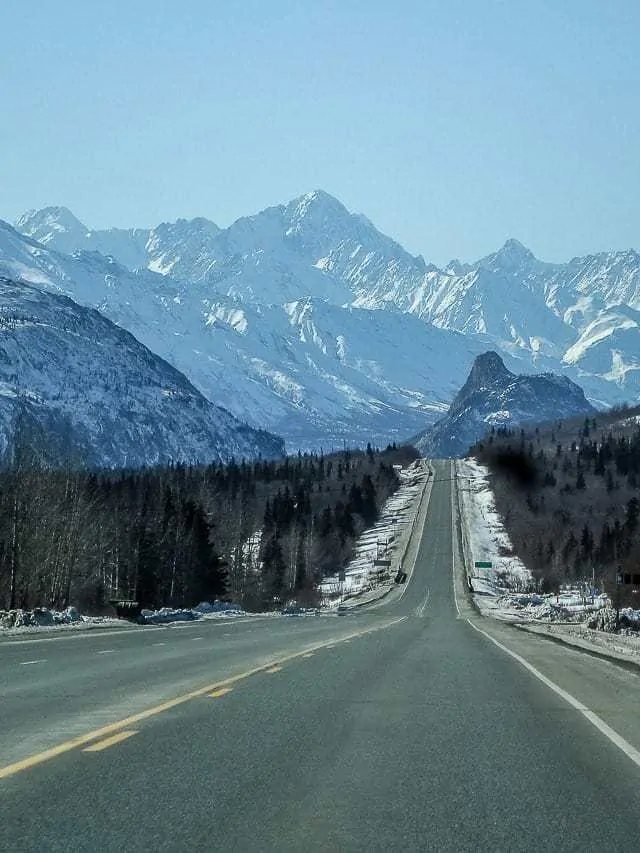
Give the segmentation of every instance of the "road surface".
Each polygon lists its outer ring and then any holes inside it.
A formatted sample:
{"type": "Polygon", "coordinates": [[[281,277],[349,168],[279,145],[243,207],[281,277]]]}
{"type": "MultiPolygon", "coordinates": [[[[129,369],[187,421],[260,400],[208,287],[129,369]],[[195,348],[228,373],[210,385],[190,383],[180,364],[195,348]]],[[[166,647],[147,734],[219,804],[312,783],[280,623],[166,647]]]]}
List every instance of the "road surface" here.
{"type": "Polygon", "coordinates": [[[640,752],[638,673],[476,616],[465,598],[452,502],[451,465],[439,462],[413,574],[400,598],[350,616],[276,617],[104,632],[0,644],[0,844],[2,851],[468,851],[636,851],[640,842],[640,752]]]}

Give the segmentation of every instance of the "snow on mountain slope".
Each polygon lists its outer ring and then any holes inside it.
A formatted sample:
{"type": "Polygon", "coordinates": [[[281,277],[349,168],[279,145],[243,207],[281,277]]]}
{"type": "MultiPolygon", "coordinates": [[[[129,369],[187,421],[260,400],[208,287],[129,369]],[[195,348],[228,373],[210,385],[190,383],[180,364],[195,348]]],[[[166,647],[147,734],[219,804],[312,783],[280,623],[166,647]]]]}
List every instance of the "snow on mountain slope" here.
{"type": "Polygon", "coordinates": [[[590,391],[590,384],[594,377],[602,377],[631,393],[633,399],[640,397],[640,313],[624,305],[600,311],[593,320],[586,325],[576,343],[566,351],[563,359],[566,364],[579,366],[580,382],[585,389],[590,391]]]}
{"type": "Polygon", "coordinates": [[[528,375],[515,375],[508,370],[497,353],[489,351],[477,357],[466,381],[455,397],[445,417],[414,438],[413,444],[426,455],[436,458],[446,458],[464,455],[469,447],[494,427],[519,425],[528,421],[544,421],[591,413],[596,411],[587,401],[581,388],[567,378],[550,374],[528,375]]]}
{"type": "MultiPolygon", "coordinates": [[[[164,274],[173,273],[176,267],[178,272],[180,267],[194,269],[201,265],[208,268],[212,242],[221,231],[216,224],[202,217],[189,220],[179,219],[174,223],[163,223],[151,230],[145,247],[149,260],[147,264],[149,269],[164,274]]],[[[115,256],[119,257],[115,251],[115,256]]]]}
{"type": "Polygon", "coordinates": [[[640,310],[640,254],[632,249],[626,251],[603,253],[575,259],[564,265],[556,265],[554,274],[549,277],[545,284],[548,289],[554,288],[597,299],[607,306],[625,304],[636,310],[640,310]]]}
{"type": "Polygon", "coordinates": [[[40,210],[30,210],[18,219],[15,226],[18,231],[43,245],[60,252],[71,254],[77,251],[96,251],[106,256],[112,256],[131,269],[147,266],[149,261],[145,247],[149,238],[149,230],[136,228],[126,229],[90,230],[65,207],[50,207],[40,210]]]}
{"type": "Polygon", "coordinates": [[[218,295],[206,281],[185,286],[170,277],[143,271],[133,272],[97,253],[80,252],[71,257],[49,251],[6,226],[0,229],[0,265],[87,305],[93,305],[187,375],[205,395],[243,419],[283,435],[293,447],[306,447],[404,438],[441,414],[476,354],[487,345],[432,326],[406,314],[339,307],[319,299],[292,300],[281,305],[258,305],[218,295]],[[446,370],[438,369],[446,352],[446,370]],[[20,262],[7,260],[7,251],[20,262]]]}
{"type": "Polygon", "coordinates": [[[243,419],[283,435],[292,446],[299,447],[401,439],[435,418],[445,407],[472,359],[483,345],[398,312],[367,311],[337,306],[319,299],[292,300],[281,305],[258,305],[219,295],[205,282],[186,285],[146,270],[133,272],[97,253],[81,252],[71,256],[51,252],[7,227],[0,227],[0,266],[97,309],[185,373],[206,396],[243,419]],[[446,350],[447,371],[435,370],[446,350]]]}
{"type": "MultiPolygon", "coordinates": [[[[573,260],[567,264],[544,264],[517,240],[509,239],[500,250],[470,265],[453,262],[443,271],[408,253],[394,241],[379,232],[363,215],[350,213],[339,201],[319,189],[286,203],[240,219],[222,231],[206,220],[179,221],[148,231],[144,266],[186,282],[208,283],[218,295],[257,305],[278,305],[312,296],[335,304],[411,313],[439,327],[474,336],[481,335],[500,350],[522,360],[530,370],[568,369],[572,376],[587,375],[598,400],[613,402],[638,395],[634,374],[625,370],[621,383],[613,380],[609,368],[594,376],[573,357],[579,351],[586,359],[589,323],[617,322],[616,317],[605,312],[613,305],[624,304],[634,308],[640,303],[640,256],[634,251],[601,254],[573,260]],[[598,389],[600,379],[612,387],[598,389]]],[[[88,232],[65,208],[52,208],[28,214],[19,221],[20,229],[53,247],[68,249],[75,234],[74,249],[93,248],[117,258],[127,267],[142,266],[139,256],[134,264],[127,259],[128,248],[88,241],[88,235],[137,234],[123,231],[88,232]]],[[[625,364],[632,363],[638,351],[628,335],[620,356],[625,364]]]]}
{"type": "Polygon", "coordinates": [[[95,310],[84,308],[67,298],[0,277],[0,447],[4,453],[12,437],[12,424],[17,408],[23,403],[46,431],[70,431],[74,452],[90,464],[114,466],[155,464],[170,461],[220,461],[235,457],[280,456],[284,448],[280,439],[267,433],[254,431],[205,399],[179,372],[140,344],[132,335],[110,322],[95,310]]]}
{"type": "Polygon", "coordinates": [[[25,235],[44,245],[62,252],[71,253],[79,248],[82,243],[86,238],[88,231],[87,227],[74,216],[69,209],[63,206],[51,206],[39,210],[33,209],[26,212],[15,223],[16,230],[25,235]]]}
{"type": "Polygon", "coordinates": [[[422,258],[413,258],[391,239],[380,233],[364,216],[350,213],[341,203],[318,189],[286,204],[268,208],[255,215],[240,218],[224,231],[206,220],[193,220],[161,225],[147,232],[147,263],[128,264],[115,241],[107,246],[108,235],[134,233],[117,229],[90,232],[64,208],[47,208],[42,211],[30,211],[17,221],[15,229],[53,249],[68,253],[80,250],[96,250],[114,257],[130,268],[142,265],[185,281],[208,281],[219,294],[262,304],[278,304],[295,299],[315,296],[339,304],[351,303],[356,289],[366,282],[396,282],[400,275],[424,274],[427,268],[422,258]],[[190,244],[195,251],[184,251],[185,243],[190,244]],[[55,221],[55,211],[60,211],[60,224],[55,221]],[[67,222],[71,219],[78,225],[73,228],[67,222]],[[98,244],[98,235],[104,243],[98,244]]]}
{"type": "Polygon", "coordinates": [[[134,228],[128,229],[114,228],[99,230],[91,230],[78,220],[66,207],[49,207],[41,210],[30,210],[17,220],[15,227],[19,232],[54,250],[68,254],[81,251],[98,252],[105,256],[114,258],[131,270],[145,267],[164,274],[169,273],[176,264],[182,264],[193,270],[202,262],[207,269],[209,263],[209,243],[220,231],[217,225],[203,218],[190,220],[180,219],[173,223],[163,223],[152,229],[134,228]]]}
{"type": "MultiPolygon", "coordinates": [[[[500,250],[472,264],[451,263],[443,271],[410,254],[379,231],[364,216],[350,213],[341,203],[323,191],[316,191],[242,219],[222,231],[206,220],[179,221],[146,231],[143,262],[131,263],[114,242],[99,251],[114,256],[109,269],[98,255],[36,257],[33,275],[47,278],[84,304],[95,305],[185,372],[207,396],[255,423],[263,423],[298,442],[307,430],[311,442],[333,422],[336,436],[358,435],[357,417],[366,417],[361,425],[385,431],[399,400],[394,389],[402,385],[410,414],[425,404],[425,390],[415,369],[405,383],[387,381],[385,371],[393,369],[390,329],[413,339],[402,343],[407,353],[420,349],[422,336],[414,322],[394,318],[405,314],[421,321],[430,340],[434,330],[461,332],[468,340],[468,360],[490,345],[512,360],[518,371],[559,371],[582,383],[591,399],[605,405],[636,399],[640,393],[636,364],[640,347],[616,305],[634,307],[640,295],[640,257],[633,251],[596,255],[562,264],[543,263],[515,239],[508,240],[500,250]],[[322,301],[335,308],[347,327],[342,332],[331,318],[332,337],[348,340],[351,353],[365,346],[350,333],[356,308],[383,312],[373,328],[365,317],[357,331],[378,341],[375,372],[346,363],[320,366],[311,338],[294,338],[286,305],[312,300],[314,319],[319,320],[322,301]],[[368,415],[377,405],[390,406],[388,419],[381,408],[371,422],[368,415]],[[133,266],[149,268],[132,274],[133,266]],[[343,422],[341,403],[349,414],[343,422]]],[[[88,232],[67,210],[58,223],[50,209],[21,218],[21,227],[53,248],[76,234],[75,250],[99,245],[87,241],[87,234],[136,234],[119,230],[88,232]]],[[[428,371],[438,388],[450,387],[447,359],[431,353],[428,371]]],[[[435,393],[428,406],[440,407],[444,399],[435,393]]]]}

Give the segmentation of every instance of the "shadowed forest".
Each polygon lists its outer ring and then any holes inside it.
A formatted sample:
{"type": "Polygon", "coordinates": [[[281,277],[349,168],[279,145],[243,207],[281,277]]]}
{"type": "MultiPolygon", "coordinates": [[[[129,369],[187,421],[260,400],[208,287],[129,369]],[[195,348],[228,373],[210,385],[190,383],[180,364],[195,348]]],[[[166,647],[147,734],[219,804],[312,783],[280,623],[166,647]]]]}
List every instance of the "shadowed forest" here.
{"type": "Polygon", "coordinates": [[[588,418],[516,429],[495,429],[470,451],[490,469],[497,509],[501,514],[515,551],[532,572],[541,591],[556,591],[562,584],[586,581],[604,589],[624,605],[640,608],[640,577],[640,483],[640,408],[616,410],[588,418]],[[622,576],[623,584],[616,584],[617,574],[622,576]]]}
{"type": "Polygon", "coordinates": [[[279,460],[193,466],[178,465],[138,470],[94,471],[49,466],[37,453],[38,438],[23,430],[0,476],[0,609],[76,606],[86,613],[103,613],[112,598],[136,599],[146,608],[165,606],[184,607],[215,598],[229,599],[251,610],[273,609],[292,599],[311,604],[316,600],[316,584],[324,575],[339,570],[351,557],[357,535],[376,521],[381,505],[400,485],[393,464],[407,464],[417,456],[414,449],[388,446],[386,450],[346,451],[326,456],[306,454],[279,460]]]}

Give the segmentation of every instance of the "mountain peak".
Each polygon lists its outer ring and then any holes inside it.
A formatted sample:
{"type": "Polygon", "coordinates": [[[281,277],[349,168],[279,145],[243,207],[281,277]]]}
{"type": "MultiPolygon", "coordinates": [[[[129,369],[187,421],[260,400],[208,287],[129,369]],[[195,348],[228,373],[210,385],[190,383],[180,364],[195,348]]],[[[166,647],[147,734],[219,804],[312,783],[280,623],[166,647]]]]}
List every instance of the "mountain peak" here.
{"type": "Polygon", "coordinates": [[[213,237],[219,233],[221,229],[217,224],[204,217],[196,217],[191,219],[183,218],[179,218],[171,222],[163,222],[151,229],[152,233],[161,232],[178,234],[181,233],[188,236],[193,236],[200,235],[213,237]]]}
{"type": "Polygon", "coordinates": [[[499,253],[512,254],[518,254],[527,256],[532,254],[531,251],[515,238],[508,238],[503,245],[499,253]]]}
{"type": "Polygon", "coordinates": [[[553,374],[515,375],[508,370],[497,352],[487,351],[476,358],[466,382],[454,399],[446,416],[413,439],[412,443],[425,455],[434,458],[444,458],[464,455],[467,449],[494,427],[513,426],[532,421],[548,421],[555,417],[571,417],[596,411],[586,399],[581,388],[567,377],[553,374]]]}
{"type": "Polygon", "coordinates": [[[479,263],[480,266],[487,268],[494,272],[501,271],[513,271],[536,261],[534,254],[518,240],[514,238],[509,238],[498,251],[482,259],[479,263]]]}
{"type": "Polygon", "coordinates": [[[338,199],[326,192],[320,189],[316,189],[305,194],[293,200],[286,206],[292,213],[294,219],[299,220],[305,218],[315,218],[320,217],[324,218],[331,215],[348,216],[349,213],[345,207],[338,199]]]}
{"type": "Polygon", "coordinates": [[[494,351],[488,351],[477,356],[475,359],[463,390],[469,391],[483,388],[498,382],[508,381],[515,377],[506,367],[501,357],[494,351]]]}
{"type": "Polygon", "coordinates": [[[63,206],[50,206],[40,209],[33,209],[26,212],[16,220],[15,229],[45,245],[55,241],[63,251],[73,251],[78,241],[86,235],[88,229],[69,209],[63,206]],[[62,239],[64,247],[59,245],[62,239]]]}
{"type": "Polygon", "coordinates": [[[80,229],[86,232],[88,229],[66,206],[48,206],[40,209],[32,209],[27,211],[20,217],[16,221],[15,225],[16,229],[24,233],[26,227],[37,222],[41,224],[48,224],[57,230],[64,231],[80,229]]]}

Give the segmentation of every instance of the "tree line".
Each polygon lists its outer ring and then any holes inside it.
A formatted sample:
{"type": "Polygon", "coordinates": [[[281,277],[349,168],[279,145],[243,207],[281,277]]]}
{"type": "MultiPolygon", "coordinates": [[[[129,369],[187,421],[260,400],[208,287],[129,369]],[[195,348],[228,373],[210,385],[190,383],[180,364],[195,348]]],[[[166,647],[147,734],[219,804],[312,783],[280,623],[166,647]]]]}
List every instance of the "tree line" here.
{"type": "Polygon", "coordinates": [[[329,454],[302,454],[277,460],[189,466],[179,464],[132,470],[94,470],[68,464],[54,467],[24,437],[18,436],[0,469],[0,609],[77,606],[86,613],[106,612],[110,599],[133,599],[150,608],[162,606],[187,607],[204,600],[227,599],[253,610],[273,609],[292,599],[312,603],[317,598],[316,586],[325,574],[336,572],[350,559],[359,532],[376,522],[381,505],[400,485],[393,464],[406,464],[418,456],[412,448],[352,450],[329,454]]]}
{"type": "Polygon", "coordinates": [[[542,589],[556,591],[560,585],[577,581],[595,581],[596,585],[622,596],[627,604],[640,608],[640,601],[630,585],[616,591],[616,574],[640,574],[640,422],[637,417],[640,410],[621,410],[576,420],[520,429],[496,428],[471,450],[489,468],[497,507],[503,519],[515,552],[521,557],[542,589]]]}

